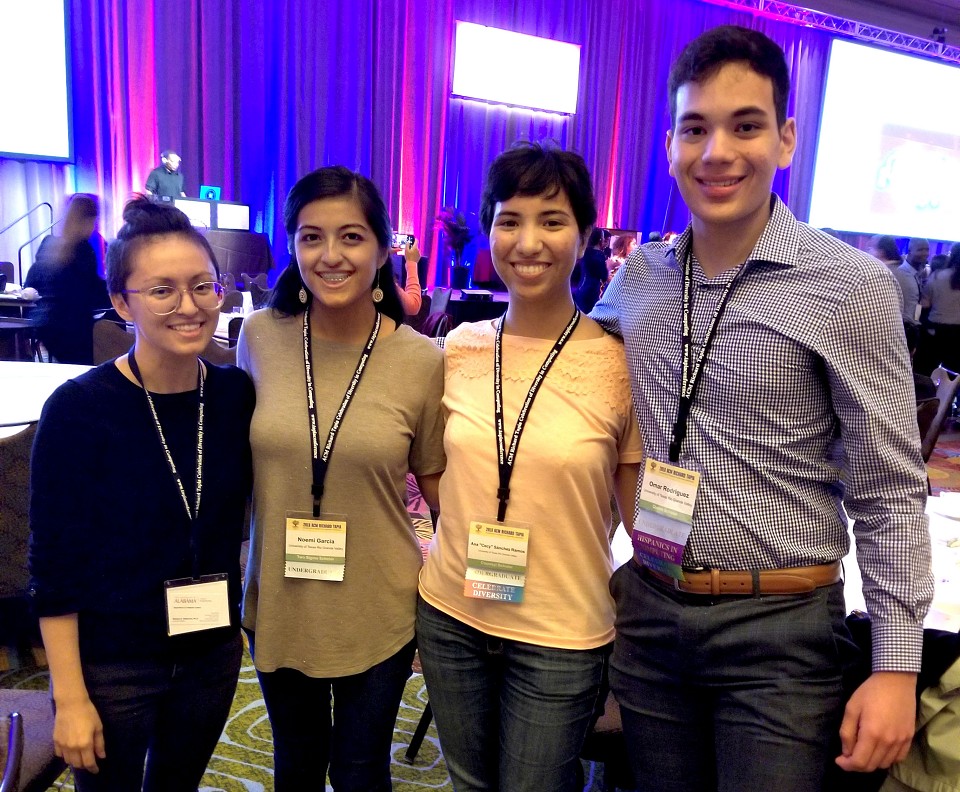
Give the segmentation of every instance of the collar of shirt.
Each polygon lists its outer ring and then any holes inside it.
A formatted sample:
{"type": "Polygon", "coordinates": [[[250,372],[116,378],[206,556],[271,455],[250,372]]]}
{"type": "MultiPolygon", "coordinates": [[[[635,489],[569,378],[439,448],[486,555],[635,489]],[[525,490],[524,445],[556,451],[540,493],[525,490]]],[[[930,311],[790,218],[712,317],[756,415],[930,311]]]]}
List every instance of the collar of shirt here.
{"type": "MultiPolygon", "coordinates": [[[[791,267],[798,266],[801,248],[799,244],[800,232],[800,223],[776,194],[771,194],[771,215],[760,237],[757,241],[747,259],[748,263],[759,261],[791,267]]],[[[688,225],[684,232],[664,252],[667,266],[680,270],[692,241],[692,225],[688,225]]]]}

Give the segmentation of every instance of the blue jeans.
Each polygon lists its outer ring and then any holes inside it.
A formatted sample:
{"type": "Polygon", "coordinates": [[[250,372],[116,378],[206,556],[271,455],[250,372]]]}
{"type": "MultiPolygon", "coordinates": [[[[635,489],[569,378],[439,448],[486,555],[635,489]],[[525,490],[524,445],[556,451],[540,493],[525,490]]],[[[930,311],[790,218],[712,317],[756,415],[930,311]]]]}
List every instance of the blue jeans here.
{"type": "MultiPolygon", "coordinates": [[[[274,749],[274,779],[276,792],[298,792],[323,788],[328,770],[331,784],[336,792],[389,792],[392,788],[390,773],[391,749],[395,724],[406,681],[410,678],[416,641],[411,641],[394,655],[359,674],[332,678],[312,678],[295,669],[282,668],[272,672],[257,671],[273,733],[274,749]],[[333,701],[331,721],[331,693],[333,701]]],[[[255,650],[255,634],[248,632],[252,654],[255,650]]]]}
{"type": "Polygon", "coordinates": [[[242,656],[242,638],[238,634],[227,642],[178,664],[150,661],[118,663],[83,664],[84,679],[91,699],[103,723],[106,758],[98,761],[99,773],[93,774],[80,770],[75,770],[75,785],[79,792],[150,792],[196,792],[228,717],[236,688],[242,656]]]}
{"type": "Polygon", "coordinates": [[[593,650],[555,649],[493,637],[470,627],[420,600],[417,627],[420,657],[444,757],[456,792],[487,790],[503,792],[571,792],[576,788],[579,754],[599,696],[609,653],[609,645],[593,650]]]}
{"type": "Polygon", "coordinates": [[[654,792],[820,792],[826,770],[840,750],[838,733],[844,705],[843,678],[858,654],[844,623],[845,610],[842,582],[807,594],[752,597],[683,595],[649,576],[633,560],[615,573],[610,586],[617,605],[617,636],[611,661],[610,684],[620,705],[629,754],[638,789],[654,792]]]}

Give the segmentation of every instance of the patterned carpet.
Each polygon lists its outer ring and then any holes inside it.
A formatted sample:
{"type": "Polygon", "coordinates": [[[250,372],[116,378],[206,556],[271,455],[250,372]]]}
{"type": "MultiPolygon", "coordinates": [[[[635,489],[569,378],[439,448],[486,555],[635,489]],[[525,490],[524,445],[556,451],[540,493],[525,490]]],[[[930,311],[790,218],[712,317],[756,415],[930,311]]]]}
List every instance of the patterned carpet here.
{"type": "Polygon", "coordinates": [[[935,496],[941,491],[960,491],[960,431],[955,431],[941,436],[928,464],[928,473],[932,492],[935,496]]]}
{"type": "MultiPolygon", "coordinates": [[[[261,693],[249,655],[245,655],[240,681],[230,717],[199,792],[269,792],[273,789],[271,731],[261,693]]],[[[392,767],[394,792],[452,791],[440,750],[435,727],[431,724],[414,765],[407,765],[403,756],[422,713],[427,697],[422,675],[414,674],[407,684],[394,735],[392,767]]],[[[48,684],[45,659],[41,648],[25,654],[0,646],[0,687],[45,690],[48,684]]],[[[942,437],[929,464],[929,476],[934,495],[943,490],[960,491],[960,433],[955,432],[942,437]]],[[[416,490],[411,489],[410,511],[424,550],[432,533],[432,525],[416,490]]],[[[601,788],[597,768],[585,762],[585,792],[596,792],[601,788]]],[[[73,792],[74,788],[66,773],[50,791],[61,790],[73,792]]]]}
{"type": "MultiPolygon", "coordinates": [[[[239,684],[229,719],[200,788],[200,792],[269,792],[273,789],[271,731],[260,689],[250,657],[246,652],[239,684]]],[[[452,791],[439,746],[435,727],[431,724],[414,764],[409,766],[404,760],[404,754],[421,716],[427,697],[422,675],[415,673],[407,683],[394,734],[391,771],[394,792],[452,791]]],[[[0,672],[0,687],[47,690],[47,676],[44,670],[31,666],[14,671],[0,672]]],[[[600,792],[596,766],[590,763],[584,763],[585,792],[600,792]]],[[[50,790],[74,791],[69,774],[65,773],[50,790]]]]}

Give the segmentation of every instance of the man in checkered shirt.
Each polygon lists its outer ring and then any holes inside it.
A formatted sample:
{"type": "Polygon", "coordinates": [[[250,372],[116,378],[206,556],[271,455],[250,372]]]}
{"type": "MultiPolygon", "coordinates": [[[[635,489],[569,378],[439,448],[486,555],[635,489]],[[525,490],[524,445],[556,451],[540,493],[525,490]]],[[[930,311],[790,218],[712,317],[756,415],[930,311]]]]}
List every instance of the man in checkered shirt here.
{"type": "Polygon", "coordinates": [[[766,36],[740,27],[713,28],[689,44],[672,68],[669,87],[672,127],[666,139],[670,170],[692,215],[692,225],[669,247],[647,244],[623,265],[591,316],[624,339],[648,458],[701,474],[689,538],[682,547],[683,581],[672,578],[639,551],[610,583],[619,611],[610,680],[621,710],[638,789],[650,791],[809,792],[825,788],[828,768],[864,772],[887,767],[905,757],[913,732],[923,619],[933,591],[925,487],[909,364],[893,277],[878,261],[798,221],[771,190],[776,170],[789,166],[796,146],[796,123],[785,116],[790,79],[782,50],[766,36]],[[842,682],[857,653],[844,623],[845,607],[839,565],[849,546],[844,509],[854,522],[865,597],[872,620],[872,673],[847,701],[842,682]],[[688,414],[678,413],[682,393],[688,397],[688,414]]]}

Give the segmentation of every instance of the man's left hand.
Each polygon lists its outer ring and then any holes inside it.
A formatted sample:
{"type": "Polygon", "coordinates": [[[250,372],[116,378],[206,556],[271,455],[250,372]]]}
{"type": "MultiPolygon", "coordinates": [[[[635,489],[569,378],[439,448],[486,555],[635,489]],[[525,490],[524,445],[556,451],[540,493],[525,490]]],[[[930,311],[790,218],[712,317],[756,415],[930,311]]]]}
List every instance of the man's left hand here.
{"type": "Polygon", "coordinates": [[[879,768],[888,768],[906,757],[914,734],[916,714],[916,701],[915,697],[917,676],[914,672],[875,672],[854,692],[846,706],[840,730],[842,753],[835,761],[845,771],[871,772],[879,768]]]}

